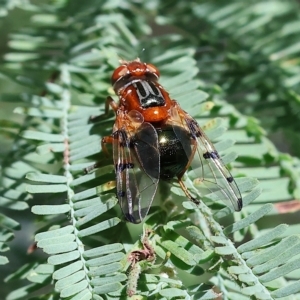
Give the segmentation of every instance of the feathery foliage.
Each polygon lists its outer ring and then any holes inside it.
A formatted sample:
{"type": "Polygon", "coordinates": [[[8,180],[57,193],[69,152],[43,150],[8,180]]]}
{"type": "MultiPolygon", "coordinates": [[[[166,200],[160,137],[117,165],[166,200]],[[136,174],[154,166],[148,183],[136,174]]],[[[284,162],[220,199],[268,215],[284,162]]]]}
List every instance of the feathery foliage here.
{"type": "MultiPolygon", "coordinates": [[[[0,72],[9,80],[20,85],[24,92],[20,94],[1,95],[1,102],[15,101],[19,103],[14,112],[22,116],[22,121],[1,120],[1,135],[12,142],[11,150],[2,161],[0,203],[4,210],[1,216],[1,264],[9,264],[5,253],[14,234],[24,220],[12,217],[12,212],[30,208],[35,217],[35,243],[47,256],[36,256],[34,263],[22,261],[23,265],[5,278],[5,282],[19,282],[21,287],[10,291],[6,299],[127,299],[228,299],[299,299],[300,285],[299,226],[292,218],[298,204],[289,200],[299,199],[299,159],[278,151],[254,116],[261,117],[261,108],[257,104],[264,101],[269,110],[281,103],[281,119],[285,125],[293,128],[293,121],[288,113],[298,105],[297,72],[299,61],[288,62],[298,50],[291,39],[297,36],[296,1],[279,2],[269,0],[272,10],[262,9],[261,1],[253,1],[252,5],[238,1],[167,2],[117,1],[93,0],[85,2],[61,1],[42,4],[18,3],[19,7],[32,13],[30,26],[10,35],[10,52],[4,54],[0,72]],[[104,113],[105,97],[114,94],[109,81],[113,70],[117,67],[119,58],[133,60],[136,56],[159,67],[162,75],[161,83],[170,93],[200,124],[221,154],[224,162],[229,165],[243,196],[244,209],[238,213],[221,203],[215,194],[202,195],[202,189],[192,171],[186,173],[185,180],[186,186],[202,200],[198,207],[186,199],[179,186],[162,182],[148,218],[142,225],[131,225],[124,221],[115,196],[114,169],[111,158],[107,158],[101,149],[101,137],[111,134],[114,114],[105,115],[95,124],[89,124],[90,116],[104,113]],[[275,38],[282,25],[282,16],[289,17],[282,37],[287,39],[286,29],[293,32],[285,43],[275,38]],[[99,161],[101,166],[94,172],[85,175],[83,169],[99,161]],[[159,28],[177,33],[163,35],[153,34],[159,28]],[[270,29],[263,27],[272,18],[277,22],[270,29]],[[235,100],[237,96],[243,100],[243,107],[235,100]],[[290,217],[284,219],[284,212],[290,217]]],[[[276,114],[270,113],[267,117],[275,124],[276,114]]],[[[267,118],[262,122],[269,131],[267,118]]]]}
{"type": "Polygon", "coordinates": [[[193,4],[183,3],[175,7],[172,1],[164,2],[161,8],[161,22],[178,26],[190,43],[197,47],[196,57],[200,73],[208,83],[221,85],[223,96],[242,112],[259,118],[265,129],[276,131],[282,131],[289,137],[288,142],[293,146],[292,150],[295,155],[299,156],[296,150],[299,145],[299,94],[300,90],[299,61],[300,46],[299,39],[299,1],[280,1],[276,0],[266,1],[253,1],[249,2],[216,0],[218,1],[201,1],[193,4]],[[168,11],[166,17],[162,11],[168,11]],[[290,122],[291,116],[295,122],[290,122]]]}

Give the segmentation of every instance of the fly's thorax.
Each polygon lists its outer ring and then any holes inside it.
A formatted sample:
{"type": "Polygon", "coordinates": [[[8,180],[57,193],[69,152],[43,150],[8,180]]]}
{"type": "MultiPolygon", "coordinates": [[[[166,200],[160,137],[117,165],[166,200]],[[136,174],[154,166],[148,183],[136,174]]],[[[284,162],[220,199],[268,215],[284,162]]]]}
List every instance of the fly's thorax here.
{"type": "Polygon", "coordinates": [[[119,94],[120,100],[120,105],[124,107],[126,111],[130,112],[131,110],[135,110],[140,112],[144,116],[144,121],[152,123],[155,122],[159,122],[165,120],[169,117],[169,112],[171,101],[168,94],[158,83],[154,81],[144,80],[134,80],[119,94]]]}
{"type": "Polygon", "coordinates": [[[140,105],[143,109],[146,109],[152,107],[156,107],[165,106],[166,102],[164,97],[161,91],[160,86],[153,81],[142,80],[138,80],[133,82],[132,85],[134,88],[138,97],[140,105]]]}

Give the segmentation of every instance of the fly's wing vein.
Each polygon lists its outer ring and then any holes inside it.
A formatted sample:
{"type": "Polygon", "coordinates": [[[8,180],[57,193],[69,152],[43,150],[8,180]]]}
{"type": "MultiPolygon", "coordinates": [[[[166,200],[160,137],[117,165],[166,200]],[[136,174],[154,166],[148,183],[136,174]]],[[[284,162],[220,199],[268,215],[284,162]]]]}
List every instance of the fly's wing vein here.
{"type": "Polygon", "coordinates": [[[131,133],[125,125],[113,134],[115,136],[113,148],[114,148],[114,159],[116,171],[117,187],[117,195],[122,210],[125,216],[130,222],[135,223],[141,222],[148,212],[150,208],[157,189],[159,179],[160,167],[158,144],[158,139],[156,131],[152,125],[148,123],[143,123],[136,131],[131,133]]]}
{"type": "MultiPolygon", "coordinates": [[[[191,135],[191,147],[196,147],[195,153],[190,163],[191,167],[201,183],[212,193],[216,194],[219,198],[225,202],[229,200],[236,211],[240,211],[242,208],[242,200],[241,195],[236,183],[227,167],[223,163],[218,153],[208,138],[195,120],[178,106],[176,102],[174,106],[171,110],[172,118],[177,124],[180,123],[191,135]]],[[[192,150],[187,149],[187,145],[183,145],[186,153],[192,150]]],[[[177,134],[175,125],[174,130],[176,134],[177,134]]]]}

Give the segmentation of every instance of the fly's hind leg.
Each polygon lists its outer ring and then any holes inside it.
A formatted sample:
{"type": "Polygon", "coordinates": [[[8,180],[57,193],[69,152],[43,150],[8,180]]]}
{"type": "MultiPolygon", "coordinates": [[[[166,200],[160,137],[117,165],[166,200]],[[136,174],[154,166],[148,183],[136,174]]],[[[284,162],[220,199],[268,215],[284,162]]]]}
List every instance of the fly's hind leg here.
{"type": "Polygon", "coordinates": [[[186,166],[182,172],[178,175],[177,174],[178,182],[179,184],[186,196],[194,203],[198,205],[200,202],[199,200],[192,196],[190,192],[189,192],[187,188],[184,184],[182,180],[182,178],[185,173],[189,167],[194,157],[197,147],[196,143],[194,143],[194,148],[193,146],[192,152],[189,158],[189,160],[186,166]]]}
{"type": "Polygon", "coordinates": [[[191,201],[197,205],[200,204],[200,201],[191,195],[187,188],[184,184],[182,180],[182,175],[180,178],[178,175],[178,182],[180,186],[185,194],[191,201]]]}

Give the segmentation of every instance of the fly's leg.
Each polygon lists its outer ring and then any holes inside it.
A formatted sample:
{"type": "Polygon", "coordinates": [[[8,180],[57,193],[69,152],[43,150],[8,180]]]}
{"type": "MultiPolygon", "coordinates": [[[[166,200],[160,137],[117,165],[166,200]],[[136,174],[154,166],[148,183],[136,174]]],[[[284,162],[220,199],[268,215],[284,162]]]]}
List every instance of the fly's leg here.
{"type": "MultiPolygon", "coordinates": [[[[94,123],[98,121],[103,117],[108,115],[109,113],[109,108],[111,107],[115,113],[116,113],[119,107],[119,105],[115,102],[111,96],[108,96],[105,103],[105,113],[101,115],[95,116],[90,116],[89,121],[89,123],[94,123]]],[[[101,144],[102,148],[106,155],[109,156],[109,153],[107,149],[106,144],[108,143],[112,144],[113,142],[113,137],[111,136],[106,136],[102,138],[101,144]]]]}
{"type": "MultiPolygon", "coordinates": [[[[102,119],[102,118],[107,116],[109,114],[109,110],[110,106],[112,108],[114,112],[117,112],[119,105],[115,102],[111,96],[108,96],[105,102],[105,113],[100,115],[94,116],[90,116],[89,121],[89,123],[95,123],[102,119]]],[[[101,145],[103,150],[106,155],[109,156],[109,153],[107,149],[106,144],[108,143],[112,144],[113,142],[113,137],[111,136],[107,136],[102,138],[101,145]]],[[[84,169],[84,172],[87,174],[101,166],[101,163],[99,162],[96,163],[84,169]]]]}
{"type": "Polygon", "coordinates": [[[103,119],[101,118],[108,116],[109,112],[109,108],[111,107],[115,113],[118,110],[119,106],[113,99],[111,96],[108,96],[105,102],[105,110],[104,114],[92,116],[90,116],[89,121],[89,123],[95,123],[101,120],[103,119]]]}
{"type": "Polygon", "coordinates": [[[107,156],[109,157],[110,155],[107,149],[106,144],[112,144],[114,140],[113,136],[106,136],[104,137],[103,137],[101,141],[101,145],[102,149],[107,156]]]}
{"type": "Polygon", "coordinates": [[[189,167],[194,157],[195,153],[197,149],[197,146],[195,142],[193,147],[192,152],[189,158],[189,160],[184,170],[177,176],[178,180],[178,182],[181,188],[185,194],[193,203],[198,204],[201,202],[195,198],[191,195],[187,188],[184,184],[182,180],[182,178],[185,173],[189,167]]]}
{"type": "Polygon", "coordinates": [[[100,167],[101,163],[99,162],[98,162],[94,164],[85,168],[84,171],[85,174],[87,174],[91,172],[99,167],[100,167]]]}
{"type": "Polygon", "coordinates": [[[185,194],[191,201],[197,205],[201,202],[200,201],[196,199],[196,198],[192,196],[184,184],[181,178],[183,178],[178,176],[178,182],[180,186],[185,194]]]}
{"type": "MultiPolygon", "coordinates": [[[[109,153],[107,149],[106,144],[108,143],[112,144],[114,139],[112,136],[106,136],[102,138],[101,145],[103,150],[108,157],[109,155],[109,153]]],[[[96,163],[84,169],[85,174],[87,174],[91,172],[96,169],[102,165],[101,162],[96,162],[96,163]]]]}

